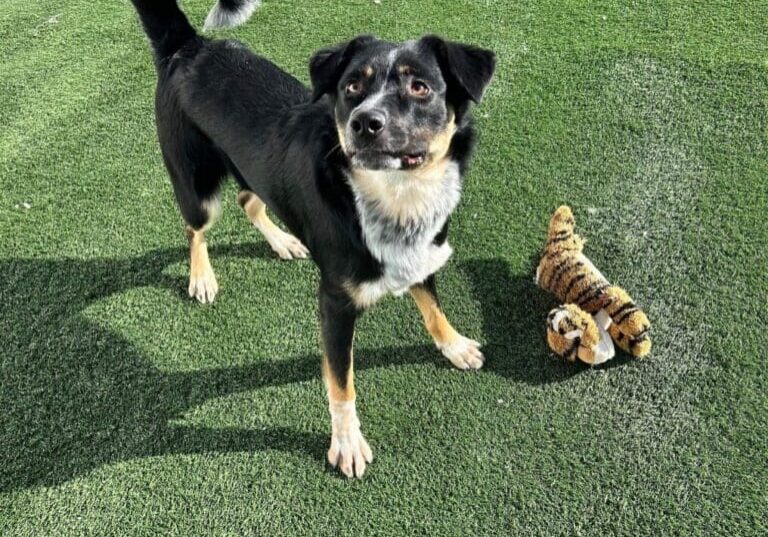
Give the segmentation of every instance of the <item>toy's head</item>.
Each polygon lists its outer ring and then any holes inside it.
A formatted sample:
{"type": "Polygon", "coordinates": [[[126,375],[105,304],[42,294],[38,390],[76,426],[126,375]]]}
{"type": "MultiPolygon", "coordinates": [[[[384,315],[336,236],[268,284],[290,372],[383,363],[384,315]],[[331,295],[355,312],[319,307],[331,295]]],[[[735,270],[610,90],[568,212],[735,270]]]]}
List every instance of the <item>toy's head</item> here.
{"type": "Polygon", "coordinates": [[[567,304],[554,309],[549,313],[547,321],[547,341],[552,351],[572,362],[577,358],[588,364],[594,365],[603,363],[611,359],[614,355],[614,348],[609,336],[603,334],[592,316],[574,304],[567,304]]]}

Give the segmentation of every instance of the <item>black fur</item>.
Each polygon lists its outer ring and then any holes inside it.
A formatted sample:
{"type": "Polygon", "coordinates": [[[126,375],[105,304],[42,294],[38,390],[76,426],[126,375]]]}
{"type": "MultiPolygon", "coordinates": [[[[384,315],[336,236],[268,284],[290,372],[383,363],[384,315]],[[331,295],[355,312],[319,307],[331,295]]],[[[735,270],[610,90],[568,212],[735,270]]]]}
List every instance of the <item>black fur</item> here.
{"type": "MultiPolygon", "coordinates": [[[[344,77],[399,47],[365,35],[315,54],[309,64],[314,93],[274,64],[234,41],[211,41],[197,35],[173,0],[133,0],[154,49],[158,74],[156,113],[159,141],[183,217],[193,229],[202,229],[210,220],[205,204],[216,196],[223,178],[232,174],[243,189],[253,190],[308,248],[321,273],[320,308],[325,349],[333,373],[341,385],[345,380],[351,357],[351,342],[356,313],[344,284],[374,280],[382,274],[382,262],[374,258],[364,242],[354,198],[348,182],[350,159],[341,148],[337,126],[347,121],[355,103],[365,99],[343,100],[344,77]]],[[[406,139],[416,139],[408,129],[436,132],[445,127],[448,107],[462,111],[462,119],[451,142],[448,155],[464,173],[475,138],[469,121],[464,116],[469,100],[478,101],[493,72],[493,53],[452,43],[433,36],[402,48],[403,59],[418,72],[398,78],[387,98],[388,114],[406,139]],[[397,88],[420,76],[434,88],[429,102],[403,99],[398,109],[397,88]]],[[[378,72],[371,80],[380,85],[390,84],[386,72],[378,72]]],[[[440,245],[446,240],[448,222],[433,240],[440,245]]],[[[433,276],[425,283],[436,297],[433,276]]],[[[240,2],[222,1],[223,6],[240,2]]]]}
{"type": "Polygon", "coordinates": [[[161,61],[173,54],[188,42],[196,40],[197,36],[193,27],[189,24],[188,20],[178,7],[175,1],[139,0],[132,0],[138,12],[145,31],[151,43],[157,61],[161,61]]]}
{"type": "Polygon", "coordinates": [[[333,285],[321,284],[319,295],[319,313],[323,344],[331,375],[335,378],[336,384],[342,389],[347,389],[348,372],[352,365],[352,351],[355,323],[359,312],[349,301],[347,295],[333,285]]]}
{"type": "Polygon", "coordinates": [[[426,46],[430,47],[434,53],[448,83],[448,101],[458,108],[465,106],[468,100],[479,102],[494,72],[496,60],[492,52],[474,46],[447,42],[435,35],[430,35],[422,39],[426,46]]]}

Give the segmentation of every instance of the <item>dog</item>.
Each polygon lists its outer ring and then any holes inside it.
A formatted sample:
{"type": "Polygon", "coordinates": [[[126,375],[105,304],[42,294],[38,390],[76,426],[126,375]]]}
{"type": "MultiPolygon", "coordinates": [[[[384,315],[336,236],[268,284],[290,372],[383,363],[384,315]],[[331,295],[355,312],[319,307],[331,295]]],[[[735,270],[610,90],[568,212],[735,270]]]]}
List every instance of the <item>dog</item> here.
{"type": "MultiPolygon", "coordinates": [[[[190,250],[189,294],[204,304],[213,301],[219,289],[207,252],[205,233],[216,216],[220,184],[230,174],[239,184],[238,202],[275,252],[284,259],[311,257],[320,269],[319,309],[323,346],[322,370],[327,389],[333,431],[327,461],[348,477],[362,477],[373,454],[363,435],[356,411],[352,348],[355,322],[360,313],[387,295],[411,294],[437,347],[458,369],[479,369],[484,360],[479,343],[456,332],[446,317],[438,299],[434,277],[453,252],[447,240],[449,218],[459,202],[462,180],[472,153],[475,137],[469,112],[480,101],[494,74],[496,59],[492,51],[431,36],[396,44],[365,35],[316,52],[308,62],[312,89],[234,40],[210,40],[198,35],[174,0],[132,0],[152,47],[157,70],[156,125],[161,150],[186,227],[190,250]],[[266,212],[269,207],[291,232],[276,226],[266,212]]],[[[256,2],[245,0],[220,0],[206,20],[208,26],[237,24],[247,19],[256,2]]]]}

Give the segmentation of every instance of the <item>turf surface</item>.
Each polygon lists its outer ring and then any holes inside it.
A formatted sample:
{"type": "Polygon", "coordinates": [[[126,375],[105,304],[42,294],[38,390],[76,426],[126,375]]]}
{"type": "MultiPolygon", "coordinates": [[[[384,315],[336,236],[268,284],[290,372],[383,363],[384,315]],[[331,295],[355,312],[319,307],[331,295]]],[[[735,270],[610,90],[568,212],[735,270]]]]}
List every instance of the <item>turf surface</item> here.
{"type": "MultiPolygon", "coordinates": [[[[458,374],[431,346],[410,300],[386,300],[363,318],[356,335],[360,419],[377,458],[362,481],[346,481],[323,467],[330,431],[320,371],[315,291],[319,275],[309,262],[278,262],[237,208],[232,184],[225,190],[223,216],[208,238],[222,291],[214,306],[202,308],[185,297],[186,253],[182,227],[156,142],[151,106],[155,77],[146,42],[128,1],[4,0],[0,22],[0,535],[216,534],[423,535],[517,534],[526,535],[765,534],[768,530],[768,385],[764,368],[768,338],[762,326],[768,294],[768,151],[768,19],[762,2],[558,2],[358,0],[342,1],[268,0],[245,27],[217,35],[238,37],[306,81],[306,60],[315,49],[365,31],[400,40],[431,31],[484,45],[499,52],[499,72],[476,116],[482,138],[451,233],[456,255],[438,278],[445,306],[456,327],[485,344],[487,367],[477,374],[458,374]],[[590,256],[609,278],[625,286],[645,308],[654,324],[654,352],[643,363],[620,357],[599,370],[564,364],[546,352],[543,319],[554,302],[533,284],[532,268],[550,212],[563,201],[573,205],[590,256]]],[[[210,5],[208,0],[187,0],[184,7],[198,26],[210,5]]]]}

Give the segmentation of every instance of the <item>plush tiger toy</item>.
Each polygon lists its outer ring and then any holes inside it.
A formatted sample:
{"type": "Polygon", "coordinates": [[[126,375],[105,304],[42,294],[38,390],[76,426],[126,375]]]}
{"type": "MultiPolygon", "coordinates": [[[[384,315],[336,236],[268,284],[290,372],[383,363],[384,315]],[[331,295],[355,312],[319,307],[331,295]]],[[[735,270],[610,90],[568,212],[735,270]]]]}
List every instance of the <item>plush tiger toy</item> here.
{"type": "Polygon", "coordinates": [[[582,252],[585,241],[574,232],[575,220],[570,207],[560,206],[552,217],[548,231],[548,240],[536,272],[536,281],[539,286],[555,295],[564,305],[551,311],[547,323],[547,340],[550,347],[555,353],[571,361],[577,358],[589,364],[603,363],[614,356],[613,341],[626,352],[636,357],[644,357],[649,353],[651,346],[649,335],[650,324],[644,312],[638,308],[626,291],[610,283],[582,252]]]}

